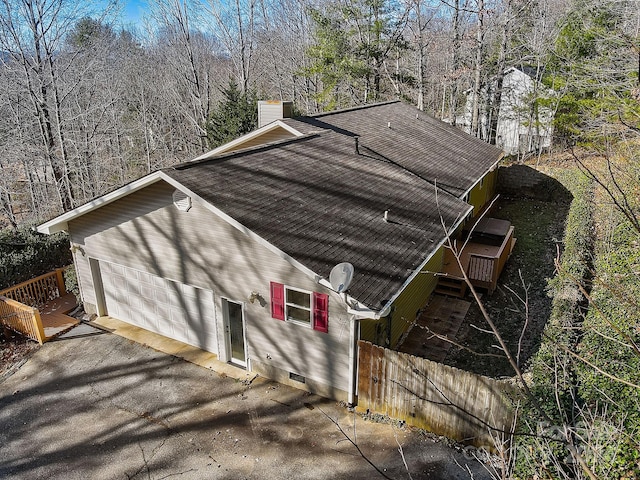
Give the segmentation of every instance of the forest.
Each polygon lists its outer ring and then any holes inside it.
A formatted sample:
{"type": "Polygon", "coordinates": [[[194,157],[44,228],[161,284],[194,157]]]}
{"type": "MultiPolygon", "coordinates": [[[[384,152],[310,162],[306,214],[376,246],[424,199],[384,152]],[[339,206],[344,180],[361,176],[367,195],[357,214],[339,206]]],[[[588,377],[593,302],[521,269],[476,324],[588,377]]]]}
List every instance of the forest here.
{"type": "MultiPolygon", "coordinates": [[[[554,164],[554,174],[574,194],[563,237],[557,240],[556,275],[546,287],[554,305],[539,351],[527,366],[516,365],[513,377],[524,393],[517,402],[518,424],[512,435],[496,439],[496,478],[638,478],[640,474],[640,328],[638,297],[640,290],[640,2],[634,0],[149,0],[144,22],[127,25],[122,4],[57,0],[0,0],[0,225],[3,229],[0,245],[15,244],[11,232],[20,230],[19,255],[27,256],[25,246],[41,242],[26,229],[158,169],[190,159],[256,127],[256,101],[263,99],[292,100],[297,114],[311,114],[397,98],[455,126],[466,113],[468,132],[494,144],[506,71],[514,67],[531,73],[539,87],[526,98],[523,115],[529,128],[537,128],[542,110],[553,113],[553,143],[519,153],[509,160],[536,165],[542,158],[554,164]]],[[[526,313],[526,283],[536,279],[524,279],[521,310],[526,313]]],[[[65,238],[47,240],[66,247],[65,238]]]]}
{"type": "MultiPolygon", "coordinates": [[[[0,159],[0,219],[12,227],[47,219],[157,169],[188,160],[255,126],[254,101],[261,99],[291,100],[301,115],[398,98],[453,124],[465,108],[470,111],[470,132],[480,135],[480,117],[497,118],[503,75],[508,67],[528,68],[545,86],[530,96],[531,123],[541,106],[555,112],[555,145],[563,148],[593,132],[602,132],[613,118],[616,125],[628,125],[638,98],[638,5],[636,1],[601,2],[593,0],[239,0],[225,1],[149,0],[145,21],[134,25],[125,23],[122,5],[64,0],[2,0],[0,7],[0,143],[3,153],[0,159]]],[[[485,140],[495,143],[495,128],[490,128],[485,140]]]]}

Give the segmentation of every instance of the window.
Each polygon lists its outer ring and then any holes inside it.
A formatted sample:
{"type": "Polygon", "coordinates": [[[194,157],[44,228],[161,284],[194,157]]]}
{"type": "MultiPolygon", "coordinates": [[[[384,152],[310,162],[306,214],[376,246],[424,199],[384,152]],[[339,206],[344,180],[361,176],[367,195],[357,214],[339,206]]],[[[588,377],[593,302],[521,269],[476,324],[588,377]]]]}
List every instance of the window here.
{"type": "Polygon", "coordinates": [[[316,330],[324,333],[328,333],[328,295],[316,292],[311,292],[283,285],[275,282],[271,282],[271,316],[276,319],[309,326],[316,330]]]}
{"type": "Polygon", "coordinates": [[[307,325],[311,325],[311,293],[295,289],[289,287],[285,287],[285,318],[287,321],[291,321],[303,323],[307,325]]]}

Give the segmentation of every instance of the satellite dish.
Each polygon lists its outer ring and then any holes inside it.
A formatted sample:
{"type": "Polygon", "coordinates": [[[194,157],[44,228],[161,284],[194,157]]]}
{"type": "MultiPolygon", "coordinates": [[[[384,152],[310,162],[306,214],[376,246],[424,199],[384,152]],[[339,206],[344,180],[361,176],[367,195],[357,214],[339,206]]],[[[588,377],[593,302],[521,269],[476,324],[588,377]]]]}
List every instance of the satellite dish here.
{"type": "Polygon", "coordinates": [[[351,283],[353,278],[354,272],[354,268],[352,264],[347,262],[344,262],[337,265],[331,270],[329,278],[330,283],[334,291],[341,293],[347,290],[351,283]]]}

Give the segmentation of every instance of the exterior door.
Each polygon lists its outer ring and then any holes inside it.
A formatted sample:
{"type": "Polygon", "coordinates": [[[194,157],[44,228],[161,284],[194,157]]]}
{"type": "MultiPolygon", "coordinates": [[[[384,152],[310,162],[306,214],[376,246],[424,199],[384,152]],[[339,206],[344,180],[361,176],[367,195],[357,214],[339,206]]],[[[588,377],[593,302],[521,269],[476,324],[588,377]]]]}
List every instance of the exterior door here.
{"type": "Polygon", "coordinates": [[[230,354],[230,362],[246,368],[246,350],[244,328],[243,305],[226,299],[222,299],[222,304],[225,323],[225,329],[227,337],[227,344],[230,354]]]}

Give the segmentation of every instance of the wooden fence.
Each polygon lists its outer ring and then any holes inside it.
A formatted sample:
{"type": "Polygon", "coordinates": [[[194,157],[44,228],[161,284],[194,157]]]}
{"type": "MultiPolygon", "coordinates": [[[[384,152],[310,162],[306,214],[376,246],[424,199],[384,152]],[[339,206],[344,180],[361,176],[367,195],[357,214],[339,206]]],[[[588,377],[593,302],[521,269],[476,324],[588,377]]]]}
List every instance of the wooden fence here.
{"type": "Polygon", "coordinates": [[[494,447],[494,438],[510,431],[515,418],[511,400],[518,395],[516,389],[509,384],[407,354],[386,349],[364,341],[359,341],[358,376],[358,411],[367,411],[385,415],[458,441],[490,449],[494,447]]]}

